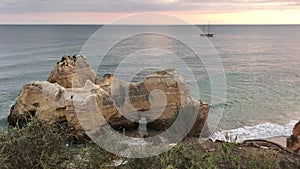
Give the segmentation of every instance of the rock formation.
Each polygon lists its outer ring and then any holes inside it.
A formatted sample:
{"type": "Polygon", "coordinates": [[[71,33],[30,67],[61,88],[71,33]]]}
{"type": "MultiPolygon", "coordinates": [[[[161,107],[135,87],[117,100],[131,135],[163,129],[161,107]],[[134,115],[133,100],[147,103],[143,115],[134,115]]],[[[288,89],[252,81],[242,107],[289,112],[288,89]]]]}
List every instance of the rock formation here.
{"type": "MultiPolygon", "coordinates": [[[[14,106],[12,106],[11,111],[8,117],[8,123],[12,125],[21,124],[25,124],[31,116],[36,116],[37,118],[50,124],[63,122],[67,122],[68,126],[77,137],[84,138],[84,131],[96,130],[107,123],[115,128],[119,128],[121,124],[115,121],[115,119],[121,119],[122,115],[117,110],[113,100],[103,89],[87,80],[83,88],[64,88],[56,83],[53,84],[45,81],[43,82],[35,81],[25,85],[14,106]]],[[[134,122],[126,121],[126,126],[122,126],[125,128],[136,127],[138,126],[134,122]]],[[[123,123],[125,123],[123,119],[123,123]]]]}
{"type": "MultiPolygon", "coordinates": [[[[194,113],[195,122],[187,136],[199,136],[208,116],[209,109],[209,105],[193,99],[190,95],[189,89],[184,80],[175,70],[156,71],[147,76],[143,81],[135,83],[129,83],[116,79],[114,75],[106,74],[100,82],[96,74],[86,61],[83,56],[64,56],[61,61],[57,63],[47,81],[42,82],[36,81],[26,84],[16,102],[12,107],[8,119],[8,123],[12,125],[21,124],[25,124],[29,117],[34,116],[50,124],[62,122],[67,122],[68,126],[77,137],[85,137],[85,131],[90,131],[97,130],[107,124],[111,125],[114,129],[131,128],[137,128],[139,119],[144,116],[148,121],[147,127],[161,131],[168,129],[173,123],[176,118],[181,112],[186,113],[183,117],[188,117],[194,113]],[[187,111],[179,111],[184,107],[190,107],[194,108],[187,111]]],[[[189,120],[181,124],[189,123],[189,120]]]]}
{"type": "Polygon", "coordinates": [[[84,57],[80,55],[76,55],[72,56],[63,56],[60,62],[57,62],[57,63],[54,68],[47,80],[51,83],[56,83],[65,88],[76,88],[81,87],[85,84],[86,80],[90,80],[92,82],[97,84],[99,79],[98,78],[98,77],[94,71],[87,62],[85,58],[86,57],[84,57]]]}
{"type": "MultiPolygon", "coordinates": [[[[194,113],[199,113],[194,117],[197,117],[195,124],[189,135],[195,136],[199,136],[208,116],[209,108],[208,104],[203,103],[200,101],[194,100],[190,95],[190,91],[183,78],[175,70],[169,69],[170,70],[159,71],[155,71],[146,77],[143,81],[135,83],[128,83],[115,79],[113,75],[105,75],[100,84],[113,98],[119,111],[126,117],[137,122],[142,117],[146,117],[148,122],[147,126],[150,128],[155,129],[160,131],[168,129],[172,124],[177,115],[180,111],[182,107],[191,105],[195,107],[194,113]]],[[[187,113],[193,113],[192,111],[187,113]]]]}
{"type": "Polygon", "coordinates": [[[288,138],[287,139],[287,148],[290,148],[288,149],[298,152],[296,153],[300,153],[300,121],[294,126],[292,135],[288,138]]]}
{"type": "Polygon", "coordinates": [[[37,116],[42,119],[44,119],[51,124],[57,121],[63,120],[65,115],[65,110],[63,109],[65,106],[65,101],[63,97],[66,89],[57,84],[52,84],[48,82],[32,82],[24,86],[21,94],[14,105],[11,107],[11,111],[8,117],[8,123],[14,125],[17,123],[22,123],[20,124],[26,123],[27,119],[31,116],[37,116]]]}

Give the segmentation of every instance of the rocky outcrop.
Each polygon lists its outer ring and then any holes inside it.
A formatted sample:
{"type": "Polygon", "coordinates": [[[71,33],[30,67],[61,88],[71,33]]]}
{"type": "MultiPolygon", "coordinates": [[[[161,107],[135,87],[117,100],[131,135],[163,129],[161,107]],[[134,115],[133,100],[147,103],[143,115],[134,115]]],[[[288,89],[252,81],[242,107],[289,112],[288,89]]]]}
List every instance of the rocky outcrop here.
{"type": "MultiPolygon", "coordinates": [[[[85,131],[91,131],[98,130],[105,125],[108,124],[115,129],[130,128],[137,128],[139,119],[144,116],[147,120],[147,127],[161,131],[168,129],[180,113],[184,113],[184,117],[194,117],[195,122],[187,136],[199,136],[208,116],[209,109],[209,105],[193,99],[190,95],[190,91],[183,78],[174,70],[156,71],[147,76],[143,81],[135,83],[129,83],[117,79],[112,75],[106,74],[100,82],[95,73],[82,56],[65,56],[61,61],[57,63],[47,81],[42,82],[36,81],[26,84],[16,102],[12,107],[8,119],[8,123],[13,125],[26,123],[28,118],[34,116],[50,124],[62,122],[66,122],[73,133],[78,137],[85,137],[85,131]],[[189,110],[183,108],[189,107],[189,110]]],[[[182,125],[189,123],[189,121],[184,121],[182,125]]]]}
{"type": "Polygon", "coordinates": [[[51,83],[56,83],[65,88],[74,88],[83,87],[83,86],[87,80],[89,80],[94,83],[97,84],[99,80],[98,77],[94,71],[87,62],[85,58],[86,57],[84,57],[80,55],[75,55],[73,56],[63,56],[60,62],[57,62],[57,63],[54,68],[47,80],[51,83]]]}
{"type": "Polygon", "coordinates": [[[15,104],[11,107],[11,111],[8,117],[8,123],[14,125],[18,123],[22,124],[27,122],[27,119],[31,116],[38,116],[39,118],[44,120],[51,124],[55,122],[61,121],[65,119],[65,101],[63,97],[66,90],[59,85],[55,84],[51,84],[48,82],[32,82],[24,86],[21,94],[18,98],[15,104]]]}
{"type": "Polygon", "coordinates": [[[146,77],[143,81],[135,83],[128,83],[115,79],[113,75],[105,75],[103,80],[100,84],[115,100],[118,110],[126,117],[137,122],[142,117],[146,117],[148,122],[147,126],[152,129],[155,129],[160,131],[168,129],[173,123],[179,112],[184,113],[188,113],[186,117],[194,112],[196,119],[196,121],[192,129],[189,134],[191,136],[199,136],[208,116],[209,108],[208,104],[195,100],[191,97],[189,89],[184,80],[173,68],[168,70],[160,71],[155,71],[146,77]],[[195,109],[183,110],[184,106],[191,106],[195,109]]]}
{"type": "Polygon", "coordinates": [[[297,151],[295,152],[300,153],[300,121],[294,126],[292,135],[288,138],[287,139],[287,148],[288,148],[293,151],[297,151]]]}
{"type": "Polygon", "coordinates": [[[31,116],[36,116],[37,118],[50,124],[63,122],[67,122],[68,126],[77,137],[84,138],[84,131],[97,130],[108,123],[115,128],[123,127],[137,127],[137,123],[126,121],[126,126],[124,126],[114,120],[123,117],[118,111],[111,97],[100,87],[87,80],[83,88],[76,88],[72,89],[64,88],[57,84],[54,84],[44,81],[45,82],[35,81],[25,85],[14,106],[12,106],[11,111],[8,117],[8,123],[12,125],[21,124],[25,124],[31,116]]]}

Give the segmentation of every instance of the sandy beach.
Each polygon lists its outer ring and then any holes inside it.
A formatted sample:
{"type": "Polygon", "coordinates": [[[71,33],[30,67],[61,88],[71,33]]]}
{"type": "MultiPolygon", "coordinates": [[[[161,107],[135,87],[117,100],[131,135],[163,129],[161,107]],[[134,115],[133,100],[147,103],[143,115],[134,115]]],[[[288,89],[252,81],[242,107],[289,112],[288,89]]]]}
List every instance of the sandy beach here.
{"type": "Polygon", "coordinates": [[[286,148],[286,138],[288,138],[283,136],[279,136],[277,137],[273,137],[265,139],[265,140],[273,142],[278,144],[281,145],[281,146],[286,148]]]}

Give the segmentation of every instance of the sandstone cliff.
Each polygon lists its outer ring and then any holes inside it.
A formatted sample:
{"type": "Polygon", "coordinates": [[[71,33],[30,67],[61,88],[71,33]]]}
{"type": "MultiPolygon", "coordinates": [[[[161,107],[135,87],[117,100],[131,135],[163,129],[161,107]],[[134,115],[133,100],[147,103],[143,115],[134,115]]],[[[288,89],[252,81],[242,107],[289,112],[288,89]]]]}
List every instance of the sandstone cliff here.
{"type": "Polygon", "coordinates": [[[296,124],[294,125],[296,126],[294,126],[292,135],[288,138],[287,139],[287,148],[288,148],[293,151],[297,151],[295,152],[300,153],[300,121],[296,124]]]}
{"type": "Polygon", "coordinates": [[[47,80],[51,83],[56,83],[65,88],[74,88],[83,87],[83,86],[87,80],[89,80],[94,83],[98,83],[98,77],[94,71],[90,66],[84,57],[80,55],[75,55],[73,56],[63,56],[61,60],[55,65],[53,70],[47,80]]]}
{"type": "MultiPolygon", "coordinates": [[[[83,56],[64,56],[61,61],[57,63],[47,81],[42,82],[36,81],[25,84],[22,91],[16,102],[12,107],[8,119],[8,123],[12,125],[22,125],[26,123],[28,118],[34,116],[50,124],[63,122],[67,124],[70,130],[78,137],[85,137],[85,131],[97,130],[107,124],[111,125],[114,129],[131,128],[137,128],[139,119],[144,116],[148,122],[147,127],[160,131],[166,130],[171,126],[183,107],[190,106],[196,109],[195,122],[188,136],[199,136],[208,116],[209,109],[209,105],[193,99],[190,95],[190,91],[183,78],[174,70],[157,71],[153,72],[140,82],[134,83],[125,82],[117,79],[112,75],[106,74],[103,80],[99,81],[96,74],[86,61],[83,56]]],[[[189,116],[191,112],[185,111],[185,116],[189,116]]]]}

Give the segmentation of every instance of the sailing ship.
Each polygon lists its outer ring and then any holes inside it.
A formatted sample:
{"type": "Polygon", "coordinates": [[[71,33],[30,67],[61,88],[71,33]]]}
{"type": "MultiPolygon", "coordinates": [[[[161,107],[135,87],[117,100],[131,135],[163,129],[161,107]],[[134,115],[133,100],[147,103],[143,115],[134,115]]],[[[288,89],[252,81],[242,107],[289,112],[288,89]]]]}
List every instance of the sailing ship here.
{"type": "Polygon", "coordinates": [[[210,33],[210,24],[207,25],[208,29],[208,31],[209,32],[205,33],[205,27],[203,24],[203,33],[200,35],[203,37],[214,37],[215,34],[214,33],[210,33]]]}

